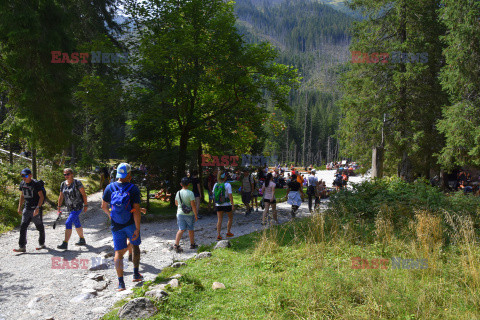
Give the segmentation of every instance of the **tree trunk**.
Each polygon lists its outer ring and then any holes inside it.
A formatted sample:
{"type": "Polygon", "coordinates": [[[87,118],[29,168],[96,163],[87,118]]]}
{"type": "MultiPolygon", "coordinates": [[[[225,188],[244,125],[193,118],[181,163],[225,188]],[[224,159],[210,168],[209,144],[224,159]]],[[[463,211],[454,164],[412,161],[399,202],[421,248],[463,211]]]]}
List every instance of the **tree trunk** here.
{"type": "Polygon", "coordinates": [[[32,151],[32,171],[33,179],[37,179],[37,152],[36,148],[33,148],[32,151]]]}
{"type": "Polygon", "coordinates": [[[184,127],[181,134],[180,141],[178,159],[175,175],[173,178],[171,189],[172,187],[171,205],[173,202],[173,206],[175,206],[174,200],[176,192],[180,190],[180,183],[181,179],[185,176],[186,164],[187,152],[189,136],[189,131],[184,127]]]}
{"type": "Polygon", "coordinates": [[[383,176],[383,166],[384,154],[384,150],[383,146],[378,146],[373,148],[372,153],[372,169],[371,178],[382,178],[383,176]]]}
{"type": "Polygon", "coordinates": [[[307,125],[308,107],[308,97],[306,93],[305,100],[305,112],[304,131],[302,148],[302,167],[306,166],[305,165],[305,155],[306,137],[307,125]]]}
{"type": "MultiPolygon", "coordinates": [[[[201,202],[205,202],[203,182],[203,169],[201,163],[202,165],[202,154],[203,152],[202,145],[200,142],[197,152],[197,163],[199,176],[199,180],[200,198],[201,202]]],[[[197,212],[199,209],[200,208],[197,208],[197,212]]]]}
{"type": "Polygon", "coordinates": [[[12,142],[10,142],[9,145],[9,161],[10,165],[13,165],[13,149],[12,142]]]}

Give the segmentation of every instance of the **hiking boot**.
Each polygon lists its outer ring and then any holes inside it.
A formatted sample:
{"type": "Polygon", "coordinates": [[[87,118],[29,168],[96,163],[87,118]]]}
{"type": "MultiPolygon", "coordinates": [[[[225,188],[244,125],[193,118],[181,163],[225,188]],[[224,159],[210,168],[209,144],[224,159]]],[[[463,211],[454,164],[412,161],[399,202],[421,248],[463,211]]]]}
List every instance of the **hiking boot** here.
{"type": "Polygon", "coordinates": [[[40,246],[36,247],[36,250],[40,250],[48,248],[43,244],[44,245],[38,245],[40,246]]]}
{"type": "Polygon", "coordinates": [[[222,240],[222,236],[218,235],[220,236],[217,236],[217,239],[215,240],[220,241],[222,240]]]}
{"type": "Polygon", "coordinates": [[[140,282],[144,280],[144,277],[140,274],[135,275],[134,273],[133,278],[133,282],[140,282]]]}
{"type": "Polygon", "coordinates": [[[74,244],[78,246],[85,245],[86,245],[86,242],[84,238],[80,238],[78,242],[74,244]]]}
{"type": "Polygon", "coordinates": [[[190,249],[194,249],[198,248],[198,245],[194,243],[195,244],[191,244],[190,247],[190,249]]]}
{"type": "Polygon", "coordinates": [[[233,233],[229,232],[225,235],[228,237],[232,237],[235,235],[233,233]]]}
{"type": "Polygon", "coordinates": [[[178,253],[184,252],[183,251],[183,249],[179,246],[181,245],[176,245],[175,243],[174,248],[174,250],[178,253]]]}
{"type": "Polygon", "coordinates": [[[24,247],[20,247],[17,249],[13,249],[14,252],[22,252],[22,253],[26,252],[26,248],[24,247]]]}
{"type": "Polygon", "coordinates": [[[62,249],[64,250],[68,249],[68,242],[63,241],[61,245],[57,246],[58,249],[62,249]]]}
{"type": "Polygon", "coordinates": [[[259,212],[258,207],[256,208],[256,212],[259,212]]]}
{"type": "Polygon", "coordinates": [[[248,216],[251,212],[251,210],[246,210],[245,215],[246,216],[248,216]]]}
{"type": "Polygon", "coordinates": [[[117,291],[119,292],[122,291],[126,290],[125,284],[123,283],[119,283],[119,285],[116,290],[117,291]]]}

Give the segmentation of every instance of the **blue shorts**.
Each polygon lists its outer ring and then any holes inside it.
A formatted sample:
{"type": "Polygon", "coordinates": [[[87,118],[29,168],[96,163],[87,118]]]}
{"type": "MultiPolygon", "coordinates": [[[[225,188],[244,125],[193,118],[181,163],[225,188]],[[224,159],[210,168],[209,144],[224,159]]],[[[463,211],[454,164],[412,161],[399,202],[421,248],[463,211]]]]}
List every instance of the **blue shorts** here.
{"type": "Polygon", "coordinates": [[[194,215],[186,215],[180,214],[178,215],[177,216],[177,225],[178,223],[179,230],[183,231],[187,230],[192,231],[194,230],[194,215]]]}
{"type": "Polygon", "coordinates": [[[127,248],[127,238],[131,240],[129,241],[134,245],[140,245],[141,243],[141,238],[140,234],[139,236],[136,240],[132,241],[132,237],[136,229],[135,223],[117,231],[112,231],[114,247],[114,250],[117,251],[127,248]]]}
{"type": "Polygon", "coordinates": [[[72,229],[72,224],[76,225],[75,226],[75,228],[81,228],[81,224],[80,221],[79,216],[82,211],[83,210],[78,210],[80,211],[71,211],[66,221],[65,226],[66,224],[66,229],[72,229]]]}

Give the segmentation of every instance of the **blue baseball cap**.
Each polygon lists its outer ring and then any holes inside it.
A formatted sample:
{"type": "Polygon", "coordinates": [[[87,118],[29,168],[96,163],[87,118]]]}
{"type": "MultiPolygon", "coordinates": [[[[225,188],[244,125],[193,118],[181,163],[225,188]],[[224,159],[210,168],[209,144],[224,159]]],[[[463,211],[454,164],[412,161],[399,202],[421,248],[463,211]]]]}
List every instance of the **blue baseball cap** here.
{"type": "Polygon", "coordinates": [[[21,175],[31,175],[32,172],[31,171],[29,168],[26,168],[21,171],[21,175]]]}
{"type": "Polygon", "coordinates": [[[127,177],[128,173],[132,172],[131,171],[131,166],[127,163],[122,163],[117,167],[117,171],[116,178],[120,178],[123,179],[127,177]]]}
{"type": "Polygon", "coordinates": [[[190,179],[187,177],[183,177],[181,180],[181,184],[185,186],[189,185],[190,183],[190,179]]]}

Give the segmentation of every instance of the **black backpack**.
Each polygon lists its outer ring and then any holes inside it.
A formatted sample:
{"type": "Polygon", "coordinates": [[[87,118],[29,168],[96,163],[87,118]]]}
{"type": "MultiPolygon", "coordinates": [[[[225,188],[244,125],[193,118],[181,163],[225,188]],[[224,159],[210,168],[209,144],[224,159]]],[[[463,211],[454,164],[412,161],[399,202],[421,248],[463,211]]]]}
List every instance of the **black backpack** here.
{"type": "Polygon", "coordinates": [[[45,188],[45,184],[43,180],[33,180],[36,185],[39,186],[43,194],[44,198],[44,203],[46,202],[47,198],[46,190],[45,188]]]}

